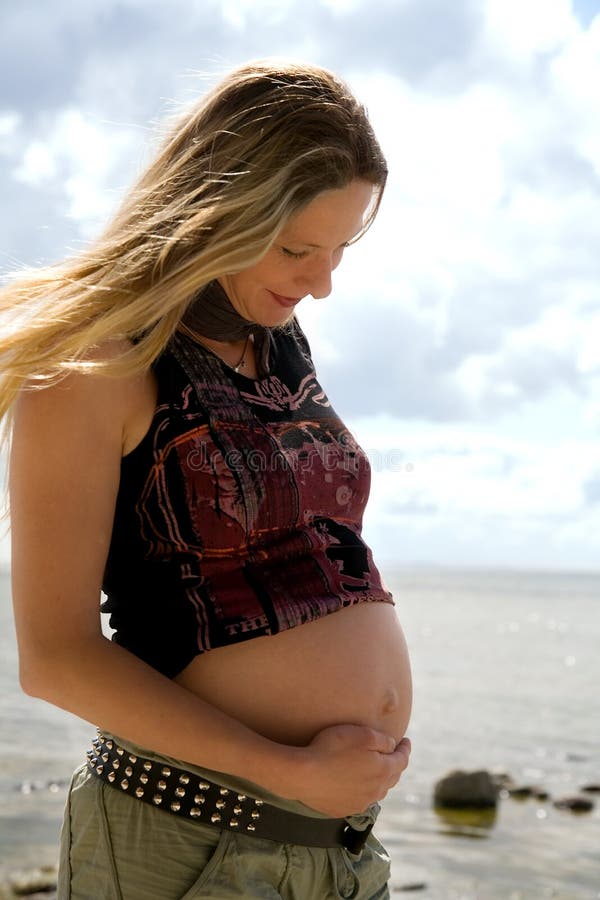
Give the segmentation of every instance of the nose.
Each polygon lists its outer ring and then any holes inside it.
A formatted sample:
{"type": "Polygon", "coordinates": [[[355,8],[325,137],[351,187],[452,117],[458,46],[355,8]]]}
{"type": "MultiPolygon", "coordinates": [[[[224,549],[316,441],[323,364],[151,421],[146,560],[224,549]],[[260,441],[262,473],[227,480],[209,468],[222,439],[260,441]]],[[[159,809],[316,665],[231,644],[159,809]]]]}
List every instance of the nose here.
{"type": "Polygon", "coordinates": [[[331,258],[327,256],[314,261],[310,271],[307,273],[306,278],[308,285],[308,292],[316,299],[323,299],[330,295],[332,290],[332,273],[335,267],[335,263],[331,258]]]}

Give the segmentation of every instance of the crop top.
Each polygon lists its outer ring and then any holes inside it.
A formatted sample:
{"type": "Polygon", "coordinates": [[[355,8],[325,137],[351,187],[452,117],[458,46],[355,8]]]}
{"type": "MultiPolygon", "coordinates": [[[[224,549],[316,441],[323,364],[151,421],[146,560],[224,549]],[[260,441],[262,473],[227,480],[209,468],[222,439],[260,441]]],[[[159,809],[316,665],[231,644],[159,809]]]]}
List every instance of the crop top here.
{"type": "Polygon", "coordinates": [[[258,636],[275,634],[362,601],[393,602],[361,536],[362,517],[370,489],[370,467],[367,457],[333,409],[316,377],[307,341],[295,318],[288,326],[269,331],[270,373],[264,379],[251,379],[230,368],[219,357],[188,336],[177,333],[154,365],[159,394],[151,426],[141,442],[122,459],[112,536],[104,574],[102,611],[111,614],[112,639],[169,677],[176,677],[198,653],[258,636]]]}

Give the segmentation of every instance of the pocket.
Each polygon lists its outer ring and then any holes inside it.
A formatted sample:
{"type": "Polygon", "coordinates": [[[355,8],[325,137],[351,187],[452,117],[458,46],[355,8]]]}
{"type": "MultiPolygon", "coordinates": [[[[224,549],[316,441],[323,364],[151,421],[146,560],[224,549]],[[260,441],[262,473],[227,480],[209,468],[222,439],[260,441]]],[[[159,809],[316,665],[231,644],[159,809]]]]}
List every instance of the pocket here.
{"type": "Polygon", "coordinates": [[[384,900],[389,897],[389,891],[388,884],[391,872],[391,863],[390,858],[382,845],[371,832],[363,848],[358,854],[354,854],[345,849],[340,851],[343,860],[344,870],[344,875],[338,878],[338,889],[341,897],[359,897],[363,900],[384,900]]]}
{"type": "Polygon", "coordinates": [[[101,785],[112,854],[122,897],[128,900],[172,900],[178,898],[197,896],[198,885],[205,883],[218,866],[225,851],[229,834],[204,823],[192,822],[157,809],[119,792],[107,785],[101,785]]]}
{"type": "Polygon", "coordinates": [[[212,854],[205,863],[200,874],[194,883],[179,900],[198,900],[210,896],[205,893],[207,888],[217,872],[223,880],[226,876],[225,870],[226,866],[225,859],[229,851],[234,837],[231,832],[222,829],[220,836],[212,854]]]}

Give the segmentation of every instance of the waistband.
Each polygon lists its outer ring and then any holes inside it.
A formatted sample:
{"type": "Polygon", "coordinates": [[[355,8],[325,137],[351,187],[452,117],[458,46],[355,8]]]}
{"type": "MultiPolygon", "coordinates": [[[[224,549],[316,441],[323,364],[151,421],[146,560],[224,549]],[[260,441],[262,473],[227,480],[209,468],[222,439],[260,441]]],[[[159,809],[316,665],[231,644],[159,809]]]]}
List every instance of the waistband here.
{"type": "Polygon", "coordinates": [[[319,814],[307,815],[289,810],[263,799],[269,793],[259,789],[248,792],[244,786],[258,787],[242,780],[227,778],[216,781],[206,776],[207,771],[197,767],[183,768],[167,758],[156,755],[141,755],[133,745],[128,746],[110,735],[99,733],[87,753],[89,769],[104,782],[117,790],[167,813],[207,825],[273,841],[315,847],[343,847],[353,853],[361,852],[373,826],[379,806],[372,808],[364,815],[338,819],[325,817],[319,814]]]}

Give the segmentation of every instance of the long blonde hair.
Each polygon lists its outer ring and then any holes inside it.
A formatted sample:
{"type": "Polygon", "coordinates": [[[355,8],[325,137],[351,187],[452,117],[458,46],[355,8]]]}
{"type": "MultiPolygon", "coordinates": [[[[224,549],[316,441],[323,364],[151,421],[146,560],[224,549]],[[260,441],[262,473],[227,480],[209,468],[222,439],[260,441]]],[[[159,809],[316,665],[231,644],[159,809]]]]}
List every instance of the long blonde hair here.
{"type": "Polygon", "coordinates": [[[133,187],[103,234],[75,258],[18,277],[0,292],[0,419],[6,415],[25,380],[43,385],[74,370],[100,365],[109,374],[132,374],[148,367],[163,350],[198,290],[214,279],[254,264],[266,253],[284,223],[323,190],[345,187],[354,178],[366,179],[379,189],[365,228],[374,218],[386,179],[386,163],[364,110],[343,82],[329,72],[313,65],[252,62],[230,73],[176,123],[154,160],[133,187]],[[130,350],[115,359],[91,362],[87,351],[109,338],[135,338],[130,350]]]}

